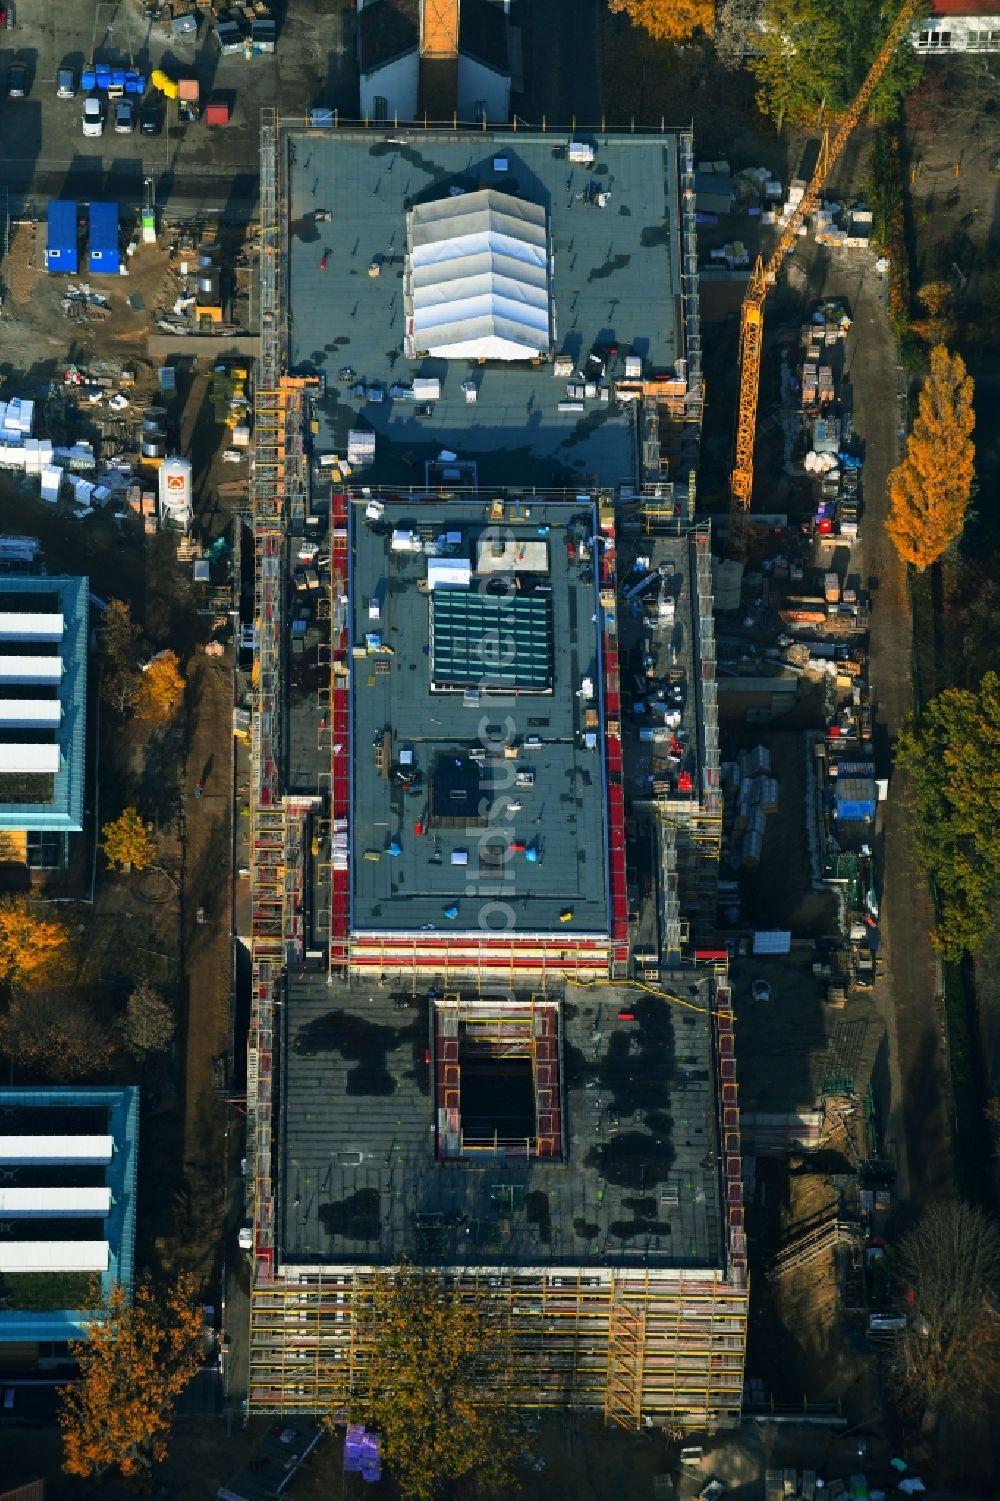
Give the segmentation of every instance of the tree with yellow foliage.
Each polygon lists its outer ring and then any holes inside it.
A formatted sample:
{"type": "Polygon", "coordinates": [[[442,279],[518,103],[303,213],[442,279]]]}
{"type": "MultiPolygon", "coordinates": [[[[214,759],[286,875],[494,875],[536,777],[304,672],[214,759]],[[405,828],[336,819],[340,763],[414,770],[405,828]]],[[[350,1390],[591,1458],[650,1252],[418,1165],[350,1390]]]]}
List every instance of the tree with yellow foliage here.
{"type": "MultiPolygon", "coordinates": [[[[364,1422],[381,1435],[383,1457],[408,1501],[431,1501],[448,1482],[472,1473],[509,1495],[514,1491],[509,1465],[513,1452],[503,1393],[510,1371],[510,1348],[499,1311],[487,1301],[466,1298],[436,1270],[417,1269],[405,1264],[378,1275],[366,1311],[371,1351],[364,1367],[365,1390],[350,1403],[350,1421],[364,1422]]],[[[343,1421],[340,1412],[330,1422],[343,1421]]]]}
{"type": "Polygon", "coordinates": [[[63,1469],[69,1475],[100,1478],[114,1469],[127,1478],[141,1476],[164,1459],[175,1400],[192,1379],[201,1364],[202,1314],[195,1302],[195,1280],[183,1272],[171,1286],[158,1294],[147,1280],[137,1284],[132,1302],[119,1286],[112,1291],[103,1315],[91,1327],[88,1339],[71,1345],[71,1353],[80,1366],[80,1382],[60,1389],[61,1407],[58,1419],[64,1446],[63,1469]]]}
{"type": "Polygon", "coordinates": [[[9,992],[34,988],[62,976],[69,960],[69,933],[58,918],[38,916],[27,900],[21,897],[0,898],[0,988],[9,992]]]}
{"type": "Polygon", "coordinates": [[[973,384],[961,357],[940,344],[931,349],[929,371],[918,399],[918,414],[908,439],[905,459],[888,477],[890,508],[885,528],[901,559],[921,571],[937,561],[962,532],[973,485],[975,452],[972,436],[975,420],[973,408],[973,384]]]}
{"type": "Polygon", "coordinates": [[[182,700],[185,682],[176,653],[169,649],[156,654],[143,670],[136,699],[136,715],[140,719],[163,725],[172,719],[182,700]]]}
{"type": "Polygon", "coordinates": [[[102,829],[103,842],[102,846],[105,857],[112,869],[124,871],[143,870],[151,864],[155,854],[155,848],[146,826],[135,808],[130,806],[125,808],[119,817],[104,825],[102,829]]]}
{"type": "Polygon", "coordinates": [[[684,41],[698,31],[711,36],[715,22],[715,0],[608,0],[609,10],[614,14],[626,14],[633,25],[643,28],[655,40],[684,41]]]}
{"type": "Polygon", "coordinates": [[[943,344],[954,329],[955,318],[954,295],[951,284],[944,279],[924,284],[919,289],[917,296],[927,311],[928,317],[926,325],[929,338],[935,344],[943,344]]]}

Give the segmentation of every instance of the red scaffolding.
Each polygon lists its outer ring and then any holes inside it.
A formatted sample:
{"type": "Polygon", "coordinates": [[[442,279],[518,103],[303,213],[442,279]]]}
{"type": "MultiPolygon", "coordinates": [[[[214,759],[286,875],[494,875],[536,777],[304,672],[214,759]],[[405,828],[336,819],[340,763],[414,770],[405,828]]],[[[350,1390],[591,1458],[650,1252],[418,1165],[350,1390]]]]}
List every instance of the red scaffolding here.
{"type": "Polygon", "coordinates": [[[348,620],[340,601],[346,596],[349,561],[348,521],[348,499],[345,493],[334,491],[331,502],[332,537],[331,542],[332,635],[331,690],[332,731],[331,768],[333,849],[332,853],[330,959],[331,968],[346,967],[349,953],[350,905],[350,700],[348,620]]]}
{"type": "Polygon", "coordinates": [[[611,928],[615,965],[627,963],[629,951],[628,899],[626,864],[625,802],[623,778],[623,758],[616,602],[616,557],[614,508],[610,500],[602,498],[600,505],[601,555],[601,601],[604,666],[605,763],[607,794],[607,816],[611,928]]]}

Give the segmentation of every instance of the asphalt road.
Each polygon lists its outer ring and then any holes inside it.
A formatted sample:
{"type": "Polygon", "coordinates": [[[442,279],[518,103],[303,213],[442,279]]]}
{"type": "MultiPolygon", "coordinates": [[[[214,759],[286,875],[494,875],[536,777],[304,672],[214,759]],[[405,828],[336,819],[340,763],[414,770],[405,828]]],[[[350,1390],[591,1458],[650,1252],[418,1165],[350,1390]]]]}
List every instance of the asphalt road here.
{"type": "Polygon", "coordinates": [[[953,1168],[949,1084],[939,1007],[940,971],[929,938],[934,925],[933,909],[916,858],[908,822],[906,778],[892,771],[892,749],[902,720],[912,710],[912,625],[905,570],[885,532],[887,476],[898,460],[899,413],[895,348],[882,303],[882,282],[870,269],[826,288],[846,291],[854,312],[849,372],[854,391],[855,426],[866,447],[863,480],[862,549],[866,582],[873,603],[868,668],[875,699],[874,732],[878,775],[890,776],[888,801],[881,805],[881,830],[875,853],[883,880],[880,913],[887,973],[876,982],[875,1002],[887,1026],[892,1100],[885,1132],[895,1149],[900,1175],[899,1192],[919,1204],[946,1196],[951,1189],[953,1168]]]}

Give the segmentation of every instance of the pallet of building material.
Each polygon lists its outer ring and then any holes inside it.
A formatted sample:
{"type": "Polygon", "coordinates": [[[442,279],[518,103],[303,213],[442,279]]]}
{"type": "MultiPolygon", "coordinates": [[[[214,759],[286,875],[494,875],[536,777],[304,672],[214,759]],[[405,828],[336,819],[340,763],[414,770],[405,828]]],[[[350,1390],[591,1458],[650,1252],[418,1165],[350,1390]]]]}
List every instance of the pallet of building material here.
{"type": "Polygon", "coordinates": [[[744,866],[755,867],[760,863],[763,839],[762,835],[749,830],[744,836],[741,848],[741,862],[744,866]]]}
{"type": "Polygon", "coordinates": [[[758,779],[760,808],[764,814],[770,814],[778,810],[778,783],[777,779],[770,777],[762,777],[758,779]]]}

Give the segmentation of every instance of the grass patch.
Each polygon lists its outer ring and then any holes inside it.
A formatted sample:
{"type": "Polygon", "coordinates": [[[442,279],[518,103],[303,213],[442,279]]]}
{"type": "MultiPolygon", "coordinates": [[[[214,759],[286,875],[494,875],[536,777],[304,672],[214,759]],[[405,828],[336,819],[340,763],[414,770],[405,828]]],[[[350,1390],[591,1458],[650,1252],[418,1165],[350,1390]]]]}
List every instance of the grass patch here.
{"type": "Polygon", "coordinates": [[[944,981],[944,1006],[950,1078],[953,1100],[955,1168],[957,1185],[964,1196],[974,1201],[990,1201],[991,1186],[977,1068],[977,1018],[971,974],[966,974],[964,965],[945,963],[943,967],[944,981]]]}
{"type": "Polygon", "coordinates": [[[101,1279],[99,1273],[73,1272],[39,1273],[3,1274],[0,1278],[0,1311],[45,1312],[67,1309],[84,1311],[99,1308],[102,1302],[101,1279]]]}
{"type": "Polygon", "coordinates": [[[912,623],[912,671],[914,690],[915,709],[918,714],[939,690],[936,641],[937,633],[934,592],[930,570],[920,574],[911,573],[909,587],[912,623]]]}

